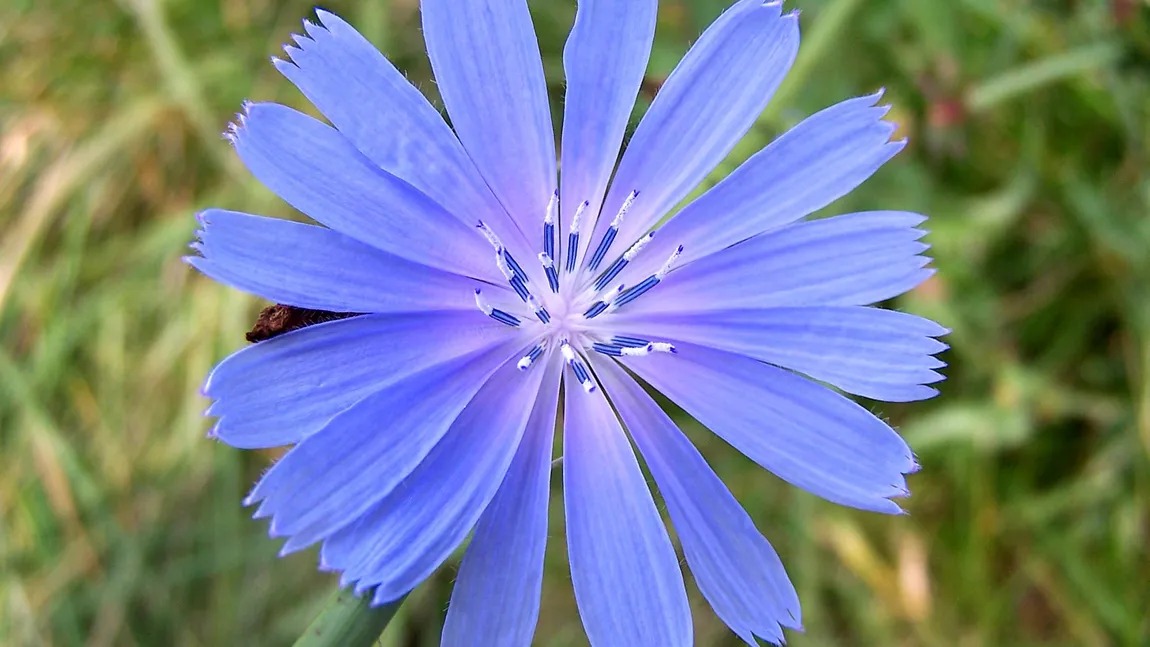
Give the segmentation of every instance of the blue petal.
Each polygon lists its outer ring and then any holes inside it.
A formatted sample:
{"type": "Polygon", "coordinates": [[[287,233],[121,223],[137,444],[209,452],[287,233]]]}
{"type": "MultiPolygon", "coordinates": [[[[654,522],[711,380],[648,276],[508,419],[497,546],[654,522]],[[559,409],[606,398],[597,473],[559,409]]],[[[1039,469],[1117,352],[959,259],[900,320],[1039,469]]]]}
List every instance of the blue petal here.
{"type": "Polygon", "coordinates": [[[930,247],[918,241],[926,232],[913,227],[926,218],[917,214],[901,212],[866,212],[798,223],[756,237],[673,270],[649,295],[637,300],[618,312],[698,312],[719,310],[812,305],[867,305],[896,296],[922,283],[934,270],[923,267],[931,260],[920,254],[930,247]]]}
{"type": "Polygon", "coordinates": [[[441,312],[400,315],[367,315],[308,327],[244,348],[222,361],[208,376],[203,393],[215,400],[207,413],[220,418],[212,434],[232,446],[243,448],[265,448],[297,443],[325,426],[335,415],[367,396],[435,366],[493,346],[507,339],[507,328],[474,310],[465,313],[441,312]]]}
{"type": "Polygon", "coordinates": [[[855,189],[905,146],[905,140],[889,141],[896,125],[882,120],[890,107],[874,105],[883,93],[879,92],[872,95],[848,100],[821,111],[803,121],[756,154],[713,188],[685,207],[660,229],[658,236],[644,253],[645,267],[636,266],[632,271],[649,274],[652,266],[656,268],[677,244],[686,244],[678,263],[683,265],[751,237],[791,223],[830,204],[855,189]]]}
{"type": "Polygon", "coordinates": [[[423,0],[421,7],[426,45],[438,86],[456,133],[488,184],[526,235],[541,231],[547,205],[556,187],[556,160],[549,104],[539,49],[525,0],[423,0]]]}
{"type": "MultiPolygon", "coordinates": [[[[656,24],[657,0],[629,0],[625,3],[606,0],[581,0],[578,4],[578,12],[564,51],[564,66],[567,86],[565,98],[562,143],[562,222],[569,223],[582,201],[589,201],[588,214],[597,214],[619,154],[619,150],[634,102],[642,81],[651,49],[656,24]]],[[[581,220],[582,252],[586,252],[591,241],[587,238],[596,222],[593,216],[581,220]]],[[[567,238],[561,235],[560,242],[565,243],[567,238]]]]}
{"type": "Polygon", "coordinates": [[[927,385],[944,379],[934,370],[945,364],[932,356],[946,349],[947,345],[932,338],[947,334],[948,330],[931,321],[900,312],[860,306],[838,307],[813,307],[726,310],[713,312],[620,317],[620,333],[645,338],[673,338],[744,355],[796,371],[854,394],[885,401],[908,401],[926,399],[938,393],[927,385]]]}
{"type": "Polygon", "coordinates": [[[368,396],[334,417],[324,428],[304,439],[265,474],[245,503],[263,502],[255,516],[272,516],[271,536],[292,536],[293,548],[302,548],[328,536],[357,519],[388,494],[420,464],[491,375],[522,345],[508,343],[491,350],[474,353],[429,368],[368,396]]]}
{"type": "Polygon", "coordinates": [[[695,188],[731,150],[754,123],[791,66],[799,45],[797,14],[780,15],[782,3],[759,0],[742,0],[730,8],[705,31],[666,81],[626,149],[592,237],[597,242],[628,195],[634,190],[641,192],[620,228],[619,240],[633,241],[695,188]]]}
{"type": "Polygon", "coordinates": [[[597,373],[645,460],[665,501],[688,563],[700,590],[722,620],[749,645],[757,645],[754,635],[778,644],[784,643],[782,627],[801,629],[799,598],[776,552],[759,532],[750,518],[686,436],[638,384],[612,361],[593,358],[597,373]]]}
{"type": "Polygon", "coordinates": [[[513,239],[515,229],[458,140],[438,112],[412,84],[369,42],[352,27],[334,14],[317,9],[322,26],[305,22],[307,36],[296,36],[296,46],[284,47],[291,62],[273,58],[274,63],[360,152],[385,171],[407,182],[470,226],[480,217],[513,239]]]}
{"type": "Polygon", "coordinates": [[[513,360],[503,365],[471,401],[423,462],[393,491],[352,524],[326,540],[320,557],[324,569],[343,571],[342,586],[355,582],[358,593],[375,586],[374,602],[378,604],[398,599],[425,579],[448,558],[474,526],[500,486],[517,451],[545,372],[541,371],[520,372],[513,360]]]}
{"type": "Polygon", "coordinates": [[[202,228],[198,231],[199,243],[192,245],[202,256],[186,258],[188,262],[206,275],[220,282],[278,303],[335,312],[405,312],[474,309],[473,280],[399,258],[332,230],[316,226],[210,208],[198,215],[202,228]]]}
{"type": "Polygon", "coordinates": [[[552,453],[562,363],[545,360],[546,374],[517,454],[502,484],[480,519],[461,565],[448,610],[441,641],[443,647],[513,647],[530,645],[538,617],[548,528],[548,509],[552,453]]]}
{"type": "Polygon", "coordinates": [[[230,134],[238,153],[255,177],[289,204],[324,225],[384,251],[429,266],[502,283],[502,278],[492,261],[492,248],[474,226],[463,223],[409,184],[377,167],[333,128],[283,105],[266,104],[246,104],[246,113],[230,134]]]}
{"type": "Polygon", "coordinates": [[[679,351],[674,355],[658,353],[638,358],[624,358],[625,365],[738,450],[789,483],[836,503],[867,510],[896,514],[902,511],[890,498],[907,495],[904,475],[918,468],[909,447],[893,429],[857,404],[827,388],[782,369],[739,355],[713,350],[671,339],[679,351]]]}
{"type": "Polygon", "coordinates": [[[590,644],[596,647],[626,646],[674,647],[692,645],[691,617],[677,557],[625,434],[600,389],[589,395],[573,383],[565,389],[564,454],[563,474],[569,560],[576,601],[590,644]]]}

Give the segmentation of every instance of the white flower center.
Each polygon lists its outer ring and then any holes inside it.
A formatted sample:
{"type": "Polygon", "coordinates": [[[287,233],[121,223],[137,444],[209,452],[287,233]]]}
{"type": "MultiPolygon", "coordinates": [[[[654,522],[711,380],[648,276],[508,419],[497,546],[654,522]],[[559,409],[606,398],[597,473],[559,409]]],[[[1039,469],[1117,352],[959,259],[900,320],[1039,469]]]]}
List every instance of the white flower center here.
{"type": "Polygon", "coordinates": [[[556,350],[555,356],[569,364],[577,380],[589,393],[597,388],[581,354],[595,351],[610,356],[639,356],[657,352],[675,352],[674,346],[669,343],[607,333],[602,324],[613,312],[640,297],[660,283],[671,270],[683,249],[681,244],[655,273],[632,286],[620,284],[616,278],[644,249],[656,232],[650,231],[607,265],[621,223],[638,196],[638,191],[632,191],[582,267],[578,267],[581,224],[590,203],[583,201],[576,210],[569,229],[564,258],[557,258],[555,217],[560,203],[557,191],[550,200],[543,224],[543,251],[537,255],[547,280],[543,285],[532,284],[519,262],[510,254],[496,233],[481,220],[476,227],[494,248],[496,265],[521,302],[501,307],[490,305],[479,288],[475,290],[476,306],[488,316],[510,327],[525,328],[536,334],[536,343],[517,365],[526,371],[550,348],[556,350]],[[588,275],[596,278],[589,285],[588,275]]]}

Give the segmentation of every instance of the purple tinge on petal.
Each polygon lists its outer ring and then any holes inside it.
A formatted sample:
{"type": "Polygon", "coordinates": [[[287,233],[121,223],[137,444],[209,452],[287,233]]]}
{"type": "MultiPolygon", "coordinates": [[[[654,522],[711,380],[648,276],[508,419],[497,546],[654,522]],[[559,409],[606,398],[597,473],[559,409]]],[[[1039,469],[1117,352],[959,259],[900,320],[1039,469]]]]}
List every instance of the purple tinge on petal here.
{"type": "Polygon", "coordinates": [[[247,104],[246,115],[232,135],[238,155],[258,180],[298,210],[326,226],[389,253],[427,266],[496,282],[503,280],[491,261],[491,248],[481,235],[411,185],[374,165],[334,128],[281,104],[247,104]]]}
{"type": "Polygon", "coordinates": [[[276,68],[302,91],[305,95],[351,143],[378,167],[410,184],[467,224],[472,226],[476,218],[482,218],[507,235],[509,244],[518,243],[507,215],[487,186],[455,135],[427,99],[366,39],[341,18],[323,10],[316,10],[322,25],[305,22],[306,36],[295,36],[295,46],[286,46],[285,51],[290,60],[272,59],[276,68]]]}
{"type": "Polygon", "coordinates": [[[440,93],[461,142],[489,185],[525,235],[538,230],[556,186],[556,159],[550,109],[538,44],[525,0],[423,0],[420,5],[427,49],[440,93]]]}
{"type": "Polygon", "coordinates": [[[639,358],[622,358],[627,367],[745,455],[788,482],[837,504],[896,515],[903,511],[890,499],[908,494],[904,475],[916,468],[913,454],[903,439],[884,422],[851,400],[825,387],[793,373],[749,358],[670,339],[678,351],[676,355],[654,354],[639,358]]]}
{"type": "Polygon", "coordinates": [[[357,594],[374,587],[373,601],[378,604],[394,601],[411,590],[443,563],[470,532],[500,486],[519,447],[545,372],[535,371],[524,375],[508,360],[484,385],[422,462],[390,494],[369,508],[359,519],[323,542],[322,557],[324,568],[343,572],[341,580],[343,587],[355,582],[357,594]]]}
{"type": "Polygon", "coordinates": [[[327,537],[360,517],[401,483],[420,464],[491,375],[523,345],[513,340],[491,349],[456,358],[427,369],[372,394],[335,416],[325,427],[300,442],[264,475],[245,503],[262,502],[255,517],[272,517],[270,535],[291,537],[293,548],[301,548],[327,537]]]}
{"type": "Polygon", "coordinates": [[[578,608],[590,643],[596,647],[627,646],[682,647],[692,644],[691,615],[677,558],[627,438],[600,389],[590,394],[571,384],[565,390],[564,451],[563,482],[571,576],[578,608]]]}
{"type": "Polygon", "coordinates": [[[296,444],[325,426],[336,415],[364,398],[436,366],[490,348],[507,340],[507,328],[472,308],[464,312],[437,312],[391,315],[373,314],[311,326],[244,348],[220,362],[210,374],[202,392],[214,400],[207,413],[220,418],[213,431],[224,443],[243,448],[262,448],[296,444]]]}
{"type": "Polygon", "coordinates": [[[755,635],[779,645],[784,642],[782,627],[801,629],[801,620],[798,596],[776,552],[759,532],[750,518],[684,434],[640,386],[611,360],[592,360],[598,376],[645,460],[666,503],[688,564],[701,591],[721,619],[748,644],[756,645],[755,635]]]}
{"type": "MultiPolygon", "coordinates": [[[[580,219],[580,246],[584,254],[593,242],[589,238],[617,160],[625,129],[646,68],[655,31],[657,0],[580,0],[576,18],[563,55],[566,86],[562,140],[561,232],[567,232],[575,212],[584,201],[588,202],[587,217],[580,219]]],[[[560,237],[560,243],[566,243],[566,235],[560,237]]]]}
{"type": "Polygon", "coordinates": [[[277,303],[333,312],[368,312],[379,313],[474,309],[472,294],[474,280],[400,258],[330,229],[283,220],[209,208],[197,215],[202,227],[197,233],[199,241],[193,246],[201,255],[188,257],[186,261],[214,280],[277,303]]]}
{"type": "Polygon", "coordinates": [[[823,208],[855,189],[905,146],[906,140],[890,141],[896,125],[883,120],[890,106],[875,106],[881,92],[844,101],[810,116],[754,155],[717,185],[686,206],[661,228],[642,263],[631,269],[632,273],[645,271],[679,242],[689,241],[680,263],[688,263],[756,235],[782,227],[823,208]]]}
{"type": "Polygon", "coordinates": [[[926,266],[931,260],[922,255],[930,246],[918,241],[926,232],[914,227],[926,217],[908,212],[867,212],[797,223],[753,238],[671,271],[651,295],[630,305],[619,313],[688,312],[815,305],[868,305],[900,295],[921,283],[934,272],[926,266]]]}
{"type": "Polygon", "coordinates": [[[594,231],[592,246],[603,236],[611,220],[633,190],[641,193],[619,229],[619,239],[629,245],[699,184],[713,170],[752,126],[791,66],[800,44],[797,15],[781,15],[781,2],[765,3],[761,0],[742,0],[729,9],[705,31],[666,81],[626,148],[594,231]]]}
{"type": "Polygon", "coordinates": [[[901,312],[862,306],[806,306],[700,312],[666,313],[620,317],[617,325],[624,329],[641,330],[652,337],[676,339],[744,355],[802,373],[853,394],[884,401],[912,401],[931,397],[938,392],[927,385],[944,379],[936,370],[946,364],[933,356],[949,347],[935,338],[947,334],[947,329],[929,320],[901,312]]]}
{"type": "Polygon", "coordinates": [[[543,576],[544,550],[547,543],[551,464],[562,365],[545,356],[546,373],[518,451],[499,490],[481,517],[461,564],[443,629],[441,644],[445,646],[511,647],[530,646],[538,617],[543,576]],[[493,600],[512,601],[507,604],[492,604],[493,600]]]}

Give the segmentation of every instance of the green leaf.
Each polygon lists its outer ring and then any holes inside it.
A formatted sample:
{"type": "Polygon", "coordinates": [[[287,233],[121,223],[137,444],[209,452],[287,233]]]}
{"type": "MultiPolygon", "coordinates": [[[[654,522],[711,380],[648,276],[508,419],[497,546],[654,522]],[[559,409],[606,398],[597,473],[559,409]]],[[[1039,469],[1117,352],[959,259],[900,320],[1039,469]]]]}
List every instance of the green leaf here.
{"type": "Polygon", "coordinates": [[[375,643],[405,600],[406,596],[386,605],[375,607],[370,607],[371,595],[366,595],[361,598],[355,596],[352,586],[335,592],[319,615],[294,644],[294,647],[369,647],[375,643]]]}

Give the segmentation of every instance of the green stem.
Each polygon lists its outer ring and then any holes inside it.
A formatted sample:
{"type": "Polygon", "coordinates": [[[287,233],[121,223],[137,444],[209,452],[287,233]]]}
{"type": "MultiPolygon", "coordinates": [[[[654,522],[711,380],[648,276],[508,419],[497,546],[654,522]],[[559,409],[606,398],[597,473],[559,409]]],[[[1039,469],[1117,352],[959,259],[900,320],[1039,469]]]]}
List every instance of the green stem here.
{"type": "Polygon", "coordinates": [[[352,587],[336,591],[317,617],[295,643],[293,647],[369,647],[376,642],[405,600],[406,596],[385,605],[376,607],[370,607],[371,594],[355,597],[352,587]]]}

